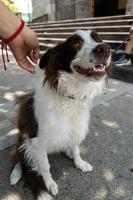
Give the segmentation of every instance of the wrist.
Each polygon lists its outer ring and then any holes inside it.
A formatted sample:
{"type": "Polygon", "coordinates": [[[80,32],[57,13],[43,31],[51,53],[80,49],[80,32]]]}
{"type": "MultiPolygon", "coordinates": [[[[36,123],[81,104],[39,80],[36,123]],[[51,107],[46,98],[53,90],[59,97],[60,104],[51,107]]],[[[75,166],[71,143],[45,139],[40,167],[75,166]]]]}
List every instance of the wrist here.
{"type": "Polygon", "coordinates": [[[5,39],[11,36],[17,29],[20,25],[21,24],[21,20],[20,19],[15,22],[13,22],[9,23],[11,22],[5,23],[2,24],[5,26],[6,26],[3,30],[2,32],[1,30],[1,36],[0,34],[1,38],[5,39]]]}
{"type": "Polygon", "coordinates": [[[8,44],[9,43],[13,41],[21,32],[23,29],[25,25],[25,23],[22,19],[21,22],[21,23],[18,28],[17,28],[15,32],[13,32],[13,34],[6,38],[3,38],[4,43],[8,44]]]}
{"type": "Polygon", "coordinates": [[[2,35],[1,33],[1,36],[3,39],[7,39],[8,38],[16,32],[18,28],[21,24],[21,20],[19,19],[20,20],[15,23],[9,23],[11,24],[8,23],[7,27],[8,27],[5,31],[4,30],[2,35]]]}

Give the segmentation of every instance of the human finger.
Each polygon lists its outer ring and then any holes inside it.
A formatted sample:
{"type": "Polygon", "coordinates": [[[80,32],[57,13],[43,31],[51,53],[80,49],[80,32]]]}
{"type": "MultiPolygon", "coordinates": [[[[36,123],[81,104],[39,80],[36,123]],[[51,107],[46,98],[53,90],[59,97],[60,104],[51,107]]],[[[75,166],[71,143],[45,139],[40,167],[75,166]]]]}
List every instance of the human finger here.
{"type": "Polygon", "coordinates": [[[18,60],[16,59],[17,62],[20,67],[33,74],[37,73],[36,72],[35,70],[35,66],[33,65],[32,64],[28,59],[29,58],[22,56],[24,57],[20,57],[22,58],[18,60]]]}
{"type": "Polygon", "coordinates": [[[39,57],[39,47],[38,47],[34,49],[33,50],[33,56],[36,61],[38,61],[39,57]]]}
{"type": "Polygon", "coordinates": [[[37,48],[33,50],[28,54],[28,56],[31,60],[33,62],[36,64],[37,64],[39,57],[39,49],[37,48]]]}
{"type": "Polygon", "coordinates": [[[27,54],[27,55],[33,63],[37,64],[37,60],[34,58],[33,53],[33,49],[31,52],[27,54]]]}

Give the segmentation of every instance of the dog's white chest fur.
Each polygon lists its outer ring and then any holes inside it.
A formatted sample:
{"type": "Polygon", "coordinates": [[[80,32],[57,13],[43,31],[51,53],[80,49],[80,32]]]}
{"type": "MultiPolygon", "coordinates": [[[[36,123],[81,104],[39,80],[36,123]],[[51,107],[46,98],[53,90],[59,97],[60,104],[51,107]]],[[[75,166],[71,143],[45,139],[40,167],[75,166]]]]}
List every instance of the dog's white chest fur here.
{"type": "MultiPolygon", "coordinates": [[[[64,148],[70,147],[74,145],[79,145],[84,139],[88,131],[89,124],[90,112],[91,103],[93,98],[97,93],[97,88],[95,88],[95,83],[91,84],[92,83],[86,84],[73,83],[77,80],[69,76],[63,74],[59,80],[59,88],[57,93],[51,90],[47,83],[44,87],[40,87],[41,81],[36,89],[35,102],[35,112],[39,125],[39,135],[40,141],[48,153],[62,150],[64,148]]],[[[101,90],[103,86],[103,80],[100,84],[101,90]]],[[[99,87],[98,90],[99,93],[99,87]]]]}

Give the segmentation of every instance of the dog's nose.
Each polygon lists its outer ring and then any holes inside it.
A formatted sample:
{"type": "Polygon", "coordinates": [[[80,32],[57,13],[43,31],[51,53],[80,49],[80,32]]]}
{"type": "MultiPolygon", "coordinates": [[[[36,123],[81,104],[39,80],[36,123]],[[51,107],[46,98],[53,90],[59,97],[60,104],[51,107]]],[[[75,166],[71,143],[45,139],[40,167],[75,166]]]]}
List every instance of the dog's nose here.
{"type": "Polygon", "coordinates": [[[110,54],[111,52],[111,46],[105,43],[102,43],[98,45],[93,49],[94,54],[98,54],[105,53],[110,54]]]}

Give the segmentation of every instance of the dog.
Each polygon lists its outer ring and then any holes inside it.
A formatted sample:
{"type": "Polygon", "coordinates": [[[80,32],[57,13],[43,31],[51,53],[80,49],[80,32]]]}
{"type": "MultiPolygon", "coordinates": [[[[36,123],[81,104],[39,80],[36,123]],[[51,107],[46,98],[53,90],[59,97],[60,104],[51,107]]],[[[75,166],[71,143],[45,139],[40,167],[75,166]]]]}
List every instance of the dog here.
{"type": "Polygon", "coordinates": [[[54,47],[47,50],[47,51],[42,57],[39,64],[40,69],[38,73],[38,77],[36,82],[34,91],[24,96],[17,101],[20,103],[18,114],[18,123],[19,137],[16,152],[15,165],[10,177],[11,185],[15,185],[19,180],[23,174],[31,187],[34,195],[37,200],[50,200],[58,194],[58,187],[55,181],[54,181],[50,172],[50,165],[48,159],[48,154],[55,152],[64,152],[69,158],[73,159],[75,166],[83,172],[92,171],[93,168],[91,164],[83,160],[80,155],[80,151],[79,147],[81,143],[85,138],[88,132],[89,126],[91,105],[94,97],[101,93],[106,84],[106,78],[110,71],[111,53],[111,49],[109,45],[105,43],[104,44],[96,32],[90,30],[86,31],[78,30],[64,42],[63,42],[54,47]]]}

